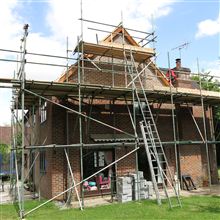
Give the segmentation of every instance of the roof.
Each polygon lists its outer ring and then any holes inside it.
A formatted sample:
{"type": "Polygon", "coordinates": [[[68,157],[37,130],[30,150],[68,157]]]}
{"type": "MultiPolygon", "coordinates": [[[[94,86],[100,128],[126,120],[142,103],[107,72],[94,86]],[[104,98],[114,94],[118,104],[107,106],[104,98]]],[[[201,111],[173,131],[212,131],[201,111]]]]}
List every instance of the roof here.
{"type": "MultiPolygon", "coordinates": [[[[93,55],[93,57],[97,56],[116,57],[114,58],[124,59],[124,49],[128,55],[129,54],[131,50],[135,61],[140,62],[144,62],[155,55],[155,50],[152,48],[144,48],[139,45],[132,37],[128,32],[123,26],[119,26],[111,33],[101,41],[97,44],[80,41],[78,45],[76,47],[74,51],[77,52],[82,52],[88,56],[89,55],[93,55]],[[123,34],[129,44],[122,44],[114,42],[114,41],[118,35],[119,34],[123,34]]],[[[159,77],[159,79],[165,86],[169,86],[169,83],[166,78],[156,65],[152,63],[150,66],[154,69],[156,69],[156,72],[159,77]]],[[[76,65],[78,64],[75,64],[69,68],[68,73],[68,78],[72,76],[76,71],[77,70],[76,65]]],[[[58,82],[65,82],[67,74],[66,72],[62,74],[58,80],[58,82]]]]}
{"type": "Polygon", "coordinates": [[[140,47],[140,46],[131,36],[127,31],[121,24],[120,26],[119,26],[111,33],[105,38],[104,39],[102,42],[112,42],[114,39],[115,38],[120,34],[123,34],[124,36],[131,45],[135,46],[140,47]]]}

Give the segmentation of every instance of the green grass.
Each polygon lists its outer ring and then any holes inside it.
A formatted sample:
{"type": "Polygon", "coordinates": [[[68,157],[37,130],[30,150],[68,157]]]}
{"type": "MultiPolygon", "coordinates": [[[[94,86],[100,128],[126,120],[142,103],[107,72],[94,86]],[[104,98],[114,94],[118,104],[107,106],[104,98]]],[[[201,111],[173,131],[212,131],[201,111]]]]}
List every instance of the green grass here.
{"type": "MultiPolygon", "coordinates": [[[[132,202],[121,204],[114,204],[96,207],[94,208],[87,208],[83,211],[76,209],[72,209],[60,210],[52,203],[45,206],[27,216],[26,219],[49,220],[67,220],[71,219],[76,220],[110,220],[133,219],[137,220],[144,219],[171,219],[180,220],[184,219],[186,220],[191,219],[195,220],[206,219],[220,219],[220,197],[214,196],[192,196],[194,197],[182,198],[183,208],[175,208],[171,210],[168,207],[167,203],[162,205],[161,207],[158,207],[155,201],[150,201],[132,202]]],[[[17,219],[16,207],[12,205],[0,205],[0,219],[5,220],[17,219]]],[[[25,204],[25,209],[29,210],[39,204],[41,204],[37,201],[27,201],[25,204]]]]}
{"type": "Polygon", "coordinates": [[[220,167],[218,167],[218,175],[220,178],[220,167]]]}

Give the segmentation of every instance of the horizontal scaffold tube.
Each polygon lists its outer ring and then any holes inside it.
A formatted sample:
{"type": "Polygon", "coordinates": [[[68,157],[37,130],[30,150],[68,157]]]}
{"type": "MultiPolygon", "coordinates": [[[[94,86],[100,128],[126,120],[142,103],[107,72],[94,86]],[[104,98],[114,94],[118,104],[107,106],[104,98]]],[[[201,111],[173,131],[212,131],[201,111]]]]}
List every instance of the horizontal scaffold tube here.
{"type": "MultiPolygon", "coordinates": [[[[97,148],[108,148],[123,147],[135,146],[136,142],[115,142],[107,143],[101,142],[103,143],[82,144],[77,144],[59,145],[56,144],[42,145],[37,146],[39,145],[25,147],[26,150],[35,149],[39,149],[46,148],[50,149],[51,148],[78,148],[82,146],[84,147],[97,148]]],[[[202,145],[205,143],[202,141],[197,141],[188,140],[184,141],[177,141],[176,144],[181,145],[202,145]]],[[[163,146],[164,145],[173,145],[176,143],[173,141],[168,141],[166,142],[161,142],[163,146]]],[[[207,141],[208,144],[220,144],[220,141],[207,141]]],[[[145,144],[143,142],[139,142],[139,145],[142,146],[145,144]]],[[[13,150],[22,149],[19,147],[17,148],[13,148],[10,150],[13,150]]],[[[141,141],[140,139],[139,141],[141,141]]]]}

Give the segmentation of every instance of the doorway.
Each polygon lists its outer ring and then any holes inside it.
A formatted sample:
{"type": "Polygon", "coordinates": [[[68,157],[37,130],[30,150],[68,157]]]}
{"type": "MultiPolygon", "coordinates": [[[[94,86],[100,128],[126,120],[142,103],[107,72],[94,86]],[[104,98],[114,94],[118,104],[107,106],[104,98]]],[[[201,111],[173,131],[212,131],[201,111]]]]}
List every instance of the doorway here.
{"type": "MultiPolygon", "coordinates": [[[[83,177],[84,179],[89,177],[98,171],[102,169],[113,162],[115,160],[114,155],[114,150],[112,149],[85,149],[83,152],[83,177]]],[[[115,176],[115,166],[113,165],[104,170],[96,175],[88,179],[88,181],[84,182],[83,186],[84,188],[84,192],[89,195],[93,195],[102,193],[111,193],[112,186],[115,184],[114,178],[115,176]]]]}

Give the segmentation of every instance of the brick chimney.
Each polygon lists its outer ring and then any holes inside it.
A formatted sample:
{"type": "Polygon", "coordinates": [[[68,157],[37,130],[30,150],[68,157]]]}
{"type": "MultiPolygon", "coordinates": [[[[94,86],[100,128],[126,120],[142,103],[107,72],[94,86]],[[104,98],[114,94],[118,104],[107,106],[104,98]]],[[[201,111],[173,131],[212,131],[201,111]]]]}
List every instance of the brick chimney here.
{"type": "Polygon", "coordinates": [[[180,69],[181,67],[181,60],[182,59],[178,58],[176,60],[176,69],[180,69]]]}
{"type": "Polygon", "coordinates": [[[181,64],[181,60],[182,59],[178,58],[176,60],[176,66],[172,69],[175,73],[177,77],[177,79],[175,83],[174,84],[175,87],[190,88],[196,88],[196,86],[195,86],[190,78],[190,74],[191,70],[188,68],[184,67],[183,68],[181,64]]]}

